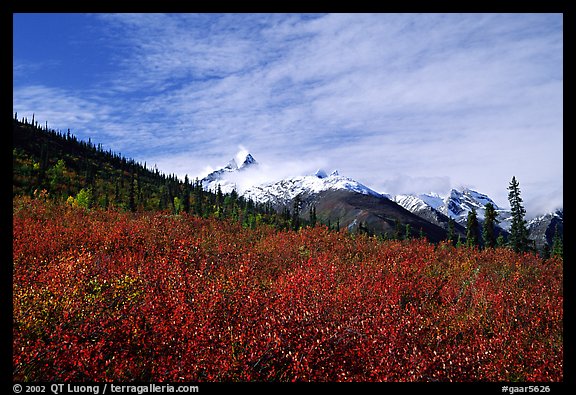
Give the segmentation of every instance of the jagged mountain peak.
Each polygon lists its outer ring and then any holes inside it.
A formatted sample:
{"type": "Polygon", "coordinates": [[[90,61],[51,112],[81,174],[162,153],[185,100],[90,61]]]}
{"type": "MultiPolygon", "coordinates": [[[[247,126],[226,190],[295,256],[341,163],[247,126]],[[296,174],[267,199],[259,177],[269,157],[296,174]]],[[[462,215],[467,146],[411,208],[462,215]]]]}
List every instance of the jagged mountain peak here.
{"type": "MultiPolygon", "coordinates": [[[[320,201],[328,196],[349,199],[347,196],[357,195],[367,197],[363,202],[371,199],[392,201],[425,220],[444,229],[448,229],[450,217],[456,224],[456,231],[464,235],[468,214],[474,209],[480,222],[484,221],[486,204],[491,202],[497,213],[498,225],[503,233],[508,231],[511,223],[511,210],[499,206],[487,195],[467,187],[451,189],[447,194],[439,194],[434,192],[393,196],[377,192],[351,178],[343,176],[336,169],[330,173],[320,167],[315,173],[271,181],[269,175],[263,177],[258,169],[266,170],[266,166],[252,168],[253,165],[260,165],[251,154],[244,151],[222,168],[211,173],[201,181],[206,190],[216,190],[219,186],[225,194],[235,190],[245,197],[259,203],[269,203],[277,207],[290,205],[297,196],[310,204],[327,205],[320,201]]],[[[557,221],[562,221],[563,213],[560,211],[531,221],[530,226],[533,234],[542,229],[541,233],[547,232],[545,237],[550,238],[550,230],[557,221]]],[[[360,224],[365,213],[361,208],[355,207],[358,217],[350,219],[350,224],[360,224]]],[[[333,212],[337,219],[345,212],[333,212]]],[[[339,206],[337,211],[345,209],[339,206]]]]}
{"type": "MultiPolygon", "coordinates": [[[[318,169],[314,175],[297,176],[275,181],[261,182],[254,181],[254,185],[247,185],[246,178],[251,179],[252,172],[247,173],[242,179],[245,189],[239,192],[244,196],[258,202],[270,202],[281,205],[287,204],[298,195],[302,194],[309,195],[316,194],[322,191],[331,190],[346,190],[380,197],[389,198],[389,196],[381,194],[350,178],[341,176],[336,169],[329,174],[323,169],[318,169]]],[[[212,172],[201,180],[204,188],[208,190],[215,190],[219,187],[225,194],[237,189],[238,173],[259,164],[250,153],[242,153],[230,161],[227,166],[212,172]]],[[[262,180],[257,170],[254,174],[254,180],[262,180]]]]}
{"type": "Polygon", "coordinates": [[[249,153],[245,156],[245,157],[244,161],[242,163],[239,168],[241,169],[250,166],[258,164],[258,163],[253,156],[249,153]]]}
{"type": "Polygon", "coordinates": [[[233,157],[223,169],[233,170],[237,170],[238,168],[238,166],[235,159],[233,157]]]}
{"type": "Polygon", "coordinates": [[[226,179],[231,175],[237,172],[246,170],[259,164],[249,152],[245,155],[238,155],[230,160],[227,165],[211,172],[201,180],[204,189],[213,191],[219,186],[224,193],[228,193],[235,189],[236,189],[236,183],[226,179]]]}
{"type": "Polygon", "coordinates": [[[319,178],[321,179],[329,177],[328,176],[328,175],[324,169],[318,169],[314,175],[319,178]]]}
{"type": "Polygon", "coordinates": [[[471,204],[476,205],[483,207],[490,202],[494,207],[495,209],[499,209],[498,205],[489,197],[487,195],[471,189],[469,188],[463,188],[461,192],[456,189],[452,189],[450,196],[453,197],[468,199],[471,204]]]}
{"type": "Polygon", "coordinates": [[[311,195],[330,190],[345,190],[373,196],[388,198],[388,196],[379,193],[350,178],[333,173],[328,176],[324,170],[320,169],[313,175],[300,176],[283,179],[279,181],[254,186],[248,189],[244,192],[244,196],[248,197],[257,202],[271,202],[277,205],[286,205],[298,195],[311,195]]]}
{"type": "Polygon", "coordinates": [[[506,230],[510,227],[510,211],[500,207],[487,195],[469,188],[464,188],[461,190],[453,188],[447,195],[443,196],[436,193],[432,193],[416,195],[398,195],[394,197],[395,201],[402,206],[412,212],[423,212],[428,208],[433,209],[463,225],[466,225],[468,213],[474,209],[478,217],[481,221],[484,219],[486,203],[491,203],[497,212],[500,223],[500,227],[506,230]]]}
{"type": "Polygon", "coordinates": [[[458,221],[464,220],[472,209],[476,210],[478,215],[482,218],[485,207],[488,203],[492,204],[497,211],[508,211],[501,208],[490,198],[485,194],[476,191],[469,188],[464,188],[461,190],[455,189],[451,189],[449,195],[444,198],[444,204],[438,208],[442,213],[458,221]]]}
{"type": "Polygon", "coordinates": [[[258,164],[258,163],[253,156],[249,153],[245,155],[245,156],[241,155],[231,159],[228,163],[224,168],[226,169],[235,170],[242,169],[252,165],[258,164]],[[240,165],[237,164],[240,163],[240,165]]]}
{"type": "Polygon", "coordinates": [[[338,170],[334,170],[328,175],[326,171],[323,169],[318,169],[314,175],[319,178],[322,179],[330,177],[336,177],[340,176],[340,175],[338,170]]]}

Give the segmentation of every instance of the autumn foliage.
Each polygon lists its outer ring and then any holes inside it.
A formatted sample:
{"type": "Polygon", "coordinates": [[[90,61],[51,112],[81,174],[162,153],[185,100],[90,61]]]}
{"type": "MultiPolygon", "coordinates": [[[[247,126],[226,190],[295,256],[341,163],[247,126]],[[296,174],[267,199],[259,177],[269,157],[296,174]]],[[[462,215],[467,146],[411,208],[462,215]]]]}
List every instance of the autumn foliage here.
{"type": "Polygon", "coordinates": [[[543,260],[532,254],[518,254],[508,249],[455,248],[447,244],[434,245],[423,240],[385,242],[317,227],[293,231],[279,231],[263,225],[251,230],[236,222],[162,213],[131,213],[84,209],[39,199],[15,198],[13,212],[13,376],[15,380],[44,381],[127,381],[131,380],[178,381],[561,381],[563,377],[563,318],[562,259],[543,260]]]}

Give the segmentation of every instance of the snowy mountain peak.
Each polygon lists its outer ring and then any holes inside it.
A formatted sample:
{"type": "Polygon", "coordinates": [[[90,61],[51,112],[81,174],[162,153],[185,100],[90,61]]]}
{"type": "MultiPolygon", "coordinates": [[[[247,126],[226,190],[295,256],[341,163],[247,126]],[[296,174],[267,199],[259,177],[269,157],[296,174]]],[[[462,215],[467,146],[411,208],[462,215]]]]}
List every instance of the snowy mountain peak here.
{"type": "Polygon", "coordinates": [[[327,172],[323,169],[318,169],[314,175],[319,178],[322,179],[330,177],[338,177],[339,175],[338,169],[333,171],[328,175],[327,172]]]}
{"type": "Polygon", "coordinates": [[[226,169],[230,171],[233,171],[238,169],[238,166],[235,159],[233,157],[223,169],[226,169]]]}
{"type": "Polygon", "coordinates": [[[389,198],[389,196],[381,194],[350,178],[341,176],[334,172],[327,176],[325,171],[320,168],[314,175],[300,176],[285,179],[275,182],[260,185],[256,185],[244,191],[243,195],[257,202],[271,202],[277,205],[286,205],[298,195],[310,195],[330,190],[347,190],[367,195],[371,195],[379,197],[389,198]]]}
{"type": "Polygon", "coordinates": [[[491,203],[497,211],[501,209],[486,195],[465,187],[462,191],[455,189],[451,190],[449,195],[444,200],[444,206],[440,211],[452,218],[459,219],[462,217],[467,217],[467,214],[474,209],[479,213],[483,213],[486,204],[491,203]]]}
{"type": "Polygon", "coordinates": [[[432,192],[430,193],[417,195],[426,204],[434,209],[437,209],[444,204],[443,199],[439,194],[432,192]]]}
{"type": "Polygon", "coordinates": [[[248,153],[245,158],[243,162],[239,168],[241,169],[249,166],[258,164],[258,163],[250,153],[248,153]]]}
{"type": "Polygon", "coordinates": [[[401,195],[396,195],[392,198],[396,203],[400,205],[409,211],[414,212],[424,209],[429,206],[426,201],[425,201],[419,196],[413,195],[409,195],[399,194],[401,195]]]}
{"type": "MultiPolygon", "coordinates": [[[[249,152],[245,157],[239,156],[231,159],[228,163],[223,169],[227,171],[233,171],[242,169],[252,165],[259,164],[249,152]],[[240,165],[237,164],[240,163],[240,165]]],[[[217,173],[220,170],[216,170],[217,173]]]]}
{"type": "Polygon", "coordinates": [[[485,215],[485,207],[487,203],[491,203],[494,207],[497,213],[497,218],[500,222],[500,227],[507,230],[510,225],[510,211],[499,207],[493,200],[486,195],[468,188],[462,190],[452,189],[448,195],[444,197],[434,193],[415,195],[398,195],[393,198],[396,202],[411,212],[416,212],[424,209],[427,207],[434,209],[461,224],[465,225],[467,221],[468,213],[475,209],[479,220],[483,220],[485,215]]]}
{"type": "Polygon", "coordinates": [[[239,156],[231,159],[226,166],[211,172],[201,180],[204,189],[214,191],[220,186],[223,193],[228,193],[237,188],[236,183],[229,179],[230,176],[238,172],[244,171],[259,164],[249,152],[245,157],[239,156]],[[238,167],[238,162],[242,163],[238,167]]]}
{"type": "Polygon", "coordinates": [[[536,224],[543,221],[550,221],[555,219],[563,221],[563,209],[558,209],[553,212],[547,213],[543,215],[538,216],[528,221],[528,227],[533,226],[533,224],[536,224]]]}
{"type": "Polygon", "coordinates": [[[214,191],[218,188],[224,193],[228,193],[234,190],[257,202],[266,202],[270,201],[277,204],[286,204],[300,194],[313,194],[328,190],[347,190],[369,195],[389,198],[389,196],[381,194],[350,178],[341,176],[336,169],[329,176],[325,170],[319,169],[314,175],[300,176],[264,183],[255,181],[251,185],[250,180],[262,179],[256,168],[252,169],[253,166],[259,164],[249,152],[245,157],[238,155],[224,167],[212,172],[201,180],[204,189],[214,191]],[[238,190],[240,180],[246,190],[238,190]]]}
{"type": "Polygon", "coordinates": [[[320,179],[327,178],[328,176],[325,170],[321,169],[318,169],[314,175],[320,179]]]}
{"type": "Polygon", "coordinates": [[[489,203],[493,205],[495,209],[499,209],[498,205],[490,198],[486,195],[470,189],[466,187],[463,191],[464,195],[478,203],[482,206],[484,206],[489,203]]]}

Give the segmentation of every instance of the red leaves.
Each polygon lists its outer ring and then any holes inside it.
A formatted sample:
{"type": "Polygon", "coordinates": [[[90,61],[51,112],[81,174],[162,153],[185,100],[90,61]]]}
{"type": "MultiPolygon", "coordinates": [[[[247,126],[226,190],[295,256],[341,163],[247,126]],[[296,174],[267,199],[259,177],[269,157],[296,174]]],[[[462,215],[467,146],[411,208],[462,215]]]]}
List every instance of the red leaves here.
{"type": "Polygon", "coordinates": [[[543,261],[532,255],[518,255],[506,249],[480,251],[441,244],[436,246],[423,241],[381,243],[367,237],[354,238],[319,227],[293,232],[277,232],[265,226],[250,230],[235,223],[194,217],[60,209],[36,200],[19,204],[14,216],[14,379],[40,381],[68,380],[241,381],[474,381],[557,381],[562,379],[563,344],[562,339],[562,261],[543,261]]]}

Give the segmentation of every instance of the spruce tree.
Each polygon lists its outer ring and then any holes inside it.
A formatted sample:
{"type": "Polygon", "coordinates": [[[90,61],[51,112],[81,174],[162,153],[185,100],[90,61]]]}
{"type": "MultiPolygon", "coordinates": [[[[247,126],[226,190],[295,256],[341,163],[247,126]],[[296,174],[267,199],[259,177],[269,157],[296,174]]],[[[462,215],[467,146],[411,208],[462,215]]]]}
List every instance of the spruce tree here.
{"type": "Polygon", "coordinates": [[[294,230],[298,230],[300,227],[300,212],[302,205],[302,201],[300,193],[299,195],[298,195],[294,198],[293,203],[292,218],[291,220],[292,226],[294,230]]]}
{"type": "Polygon", "coordinates": [[[467,220],[466,243],[469,246],[477,246],[479,243],[479,234],[478,230],[479,226],[476,210],[473,208],[468,214],[467,220]]]}
{"type": "Polygon", "coordinates": [[[395,226],[394,239],[397,240],[401,240],[402,238],[402,226],[398,218],[396,218],[395,221],[395,226]]]}
{"type": "Polygon", "coordinates": [[[527,224],[524,218],[526,211],[522,204],[522,199],[520,195],[520,191],[519,184],[514,175],[508,188],[509,192],[508,198],[511,209],[512,220],[510,230],[509,243],[515,252],[523,252],[528,250],[528,235],[527,224]]]}
{"type": "Polygon", "coordinates": [[[131,172],[131,178],[129,190],[129,196],[128,209],[132,212],[136,212],[137,208],[135,198],[134,178],[134,174],[135,173],[131,172]]]}
{"type": "Polygon", "coordinates": [[[557,223],[556,225],[555,232],[553,240],[551,255],[554,256],[563,257],[563,239],[557,223]]]}
{"type": "Polygon", "coordinates": [[[311,206],[309,209],[310,225],[312,227],[314,227],[316,225],[317,219],[316,208],[315,206],[311,206]]]}
{"type": "Polygon", "coordinates": [[[457,239],[456,246],[457,247],[459,248],[462,247],[463,243],[462,242],[461,235],[459,234],[457,239]]]}
{"type": "Polygon", "coordinates": [[[496,245],[496,236],[495,227],[498,222],[497,215],[495,208],[490,202],[485,205],[485,215],[482,233],[483,240],[485,248],[494,248],[496,245]]]}
{"type": "Polygon", "coordinates": [[[186,173],[184,181],[184,185],[182,195],[183,208],[184,212],[189,213],[190,211],[190,201],[191,189],[189,180],[187,175],[186,173]]]}

